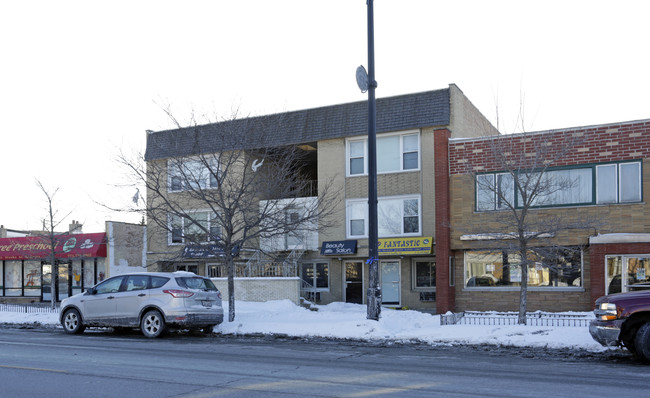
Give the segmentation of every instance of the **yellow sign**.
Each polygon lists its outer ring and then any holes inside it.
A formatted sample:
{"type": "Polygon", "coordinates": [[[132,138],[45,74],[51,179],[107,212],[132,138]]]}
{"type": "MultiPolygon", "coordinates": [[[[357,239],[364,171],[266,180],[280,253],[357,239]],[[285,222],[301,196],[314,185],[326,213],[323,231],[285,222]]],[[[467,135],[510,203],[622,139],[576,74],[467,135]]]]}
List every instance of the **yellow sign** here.
{"type": "Polygon", "coordinates": [[[378,252],[379,256],[398,255],[425,255],[432,253],[433,237],[413,237],[411,238],[401,238],[379,239],[378,252]]]}

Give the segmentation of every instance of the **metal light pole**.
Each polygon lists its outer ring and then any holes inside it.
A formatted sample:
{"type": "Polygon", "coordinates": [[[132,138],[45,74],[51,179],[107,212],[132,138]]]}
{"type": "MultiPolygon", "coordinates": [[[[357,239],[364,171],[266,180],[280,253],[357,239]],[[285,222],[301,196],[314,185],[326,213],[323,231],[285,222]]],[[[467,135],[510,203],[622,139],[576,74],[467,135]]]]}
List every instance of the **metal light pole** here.
{"type": "Polygon", "coordinates": [[[368,190],[369,224],[369,237],[368,241],[369,247],[369,285],[367,295],[367,319],[378,320],[381,312],[381,289],[379,285],[378,254],[377,195],[377,165],[376,142],[376,114],[375,91],[377,84],[375,80],[374,47],[373,0],[367,0],[368,40],[368,72],[367,79],[368,101],[368,190]]]}

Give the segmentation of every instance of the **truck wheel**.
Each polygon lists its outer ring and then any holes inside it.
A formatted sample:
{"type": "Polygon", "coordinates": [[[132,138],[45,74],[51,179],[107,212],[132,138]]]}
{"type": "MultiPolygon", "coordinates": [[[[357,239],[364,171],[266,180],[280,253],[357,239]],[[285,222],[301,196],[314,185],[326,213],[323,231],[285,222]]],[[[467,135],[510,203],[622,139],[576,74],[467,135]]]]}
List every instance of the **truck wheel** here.
{"type": "Polygon", "coordinates": [[[641,326],[638,330],[634,339],[634,345],[636,348],[636,353],[639,358],[640,359],[646,362],[650,362],[650,321],[641,326]]]}

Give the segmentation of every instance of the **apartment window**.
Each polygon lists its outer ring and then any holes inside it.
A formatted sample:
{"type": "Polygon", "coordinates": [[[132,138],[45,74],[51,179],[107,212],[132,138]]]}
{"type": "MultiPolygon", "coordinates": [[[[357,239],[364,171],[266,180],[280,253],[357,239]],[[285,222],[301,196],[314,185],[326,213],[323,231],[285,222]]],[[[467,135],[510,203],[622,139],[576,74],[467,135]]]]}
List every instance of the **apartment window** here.
{"type": "Polygon", "coordinates": [[[356,140],[348,142],[349,154],[349,175],[362,175],[366,173],[365,169],[366,149],[366,140],[356,140]]]}
{"type": "Polygon", "coordinates": [[[175,215],[169,215],[169,244],[192,242],[190,243],[212,242],[218,240],[221,233],[221,227],[215,213],[208,211],[197,211],[191,213],[191,217],[182,217],[175,215]]]}
{"type": "Polygon", "coordinates": [[[218,187],[217,173],[219,173],[218,160],[214,158],[207,159],[203,158],[187,158],[185,159],[168,161],[168,183],[170,192],[214,188],[218,187]]]}
{"type": "Polygon", "coordinates": [[[412,264],[413,282],[413,289],[416,290],[431,291],[435,290],[436,282],[436,274],[435,261],[415,259],[412,264]]]}
{"type": "Polygon", "coordinates": [[[314,291],[325,291],[329,290],[329,264],[326,262],[310,262],[308,263],[302,263],[300,268],[303,285],[303,289],[308,289],[314,291]]]}
{"type": "MultiPolygon", "coordinates": [[[[520,174],[518,178],[520,185],[525,186],[526,182],[530,181],[531,187],[537,186],[538,195],[532,201],[533,207],[546,207],[557,206],[639,202],[642,198],[641,163],[637,161],[594,165],[583,165],[579,167],[550,169],[542,174],[536,173],[520,174]]],[[[488,173],[476,175],[476,211],[483,211],[501,210],[513,205],[518,208],[522,208],[524,199],[522,194],[516,190],[513,176],[508,173],[488,173]]]]}
{"type": "MultiPolygon", "coordinates": [[[[420,138],[419,133],[408,132],[410,133],[390,134],[383,134],[377,137],[376,143],[377,155],[377,173],[386,173],[416,170],[420,169],[420,138]]],[[[367,139],[347,140],[347,172],[349,176],[362,175],[367,174],[367,139]]]]}
{"type": "MultiPolygon", "coordinates": [[[[412,236],[417,235],[421,232],[420,197],[399,197],[397,198],[379,198],[377,207],[378,217],[378,233],[380,237],[397,236],[412,236]]],[[[347,235],[351,238],[355,238],[367,237],[368,233],[367,225],[368,211],[368,205],[367,200],[351,200],[347,202],[347,235]]]]}
{"type": "MultiPolygon", "coordinates": [[[[582,252],[577,246],[563,249],[543,248],[528,252],[528,287],[569,288],[582,287],[582,252]]],[[[505,287],[515,287],[521,285],[522,279],[520,256],[516,253],[487,251],[466,251],[465,256],[465,287],[486,287],[490,288],[505,287]]]]}

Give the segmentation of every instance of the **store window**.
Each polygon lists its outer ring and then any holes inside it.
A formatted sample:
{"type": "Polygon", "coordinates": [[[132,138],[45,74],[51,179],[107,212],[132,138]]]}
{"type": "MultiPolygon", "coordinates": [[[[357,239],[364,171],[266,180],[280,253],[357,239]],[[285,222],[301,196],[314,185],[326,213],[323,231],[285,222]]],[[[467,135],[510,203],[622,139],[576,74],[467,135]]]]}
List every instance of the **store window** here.
{"type": "Polygon", "coordinates": [[[611,255],[606,257],[606,271],[607,275],[606,290],[606,294],[609,294],[650,289],[650,255],[611,255]]]}
{"type": "MultiPolygon", "coordinates": [[[[563,249],[539,248],[537,253],[532,251],[528,253],[529,262],[528,269],[528,287],[561,288],[577,288],[582,286],[582,251],[577,247],[563,249]]],[[[465,287],[469,288],[480,287],[492,288],[521,286],[522,277],[519,254],[515,253],[487,251],[466,251],[465,256],[465,287]]]]}
{"type": "Polygon", "coordinates": [[[34,297],[34,296],[39,297],[41,294],[41,264],[40,260],[36,261],[32,260],[25,260],[24,263],[24,295],[34,297]]]}
{"type": "Polygon", "coordinates": [[[317,291],[325,291],[329,290],[329,263],[325,262],[310,262],[308,263],[302,263],[300,268],[301,272],[301,276],[303,284],[302,288],[306,290],[317,291]]]}
{"type": "Polygon", "coordinates": [[[5,261],[4,274],[5,292],[6,296],[22,296],[22,261],[5,261]]]}
{"type": "Polygon", "coordinates": [[[436,272],[435,261],[415,259],[412,261],[413,285],[413,289],[420,291],[435,291],[436,283],[436,272]]]}

